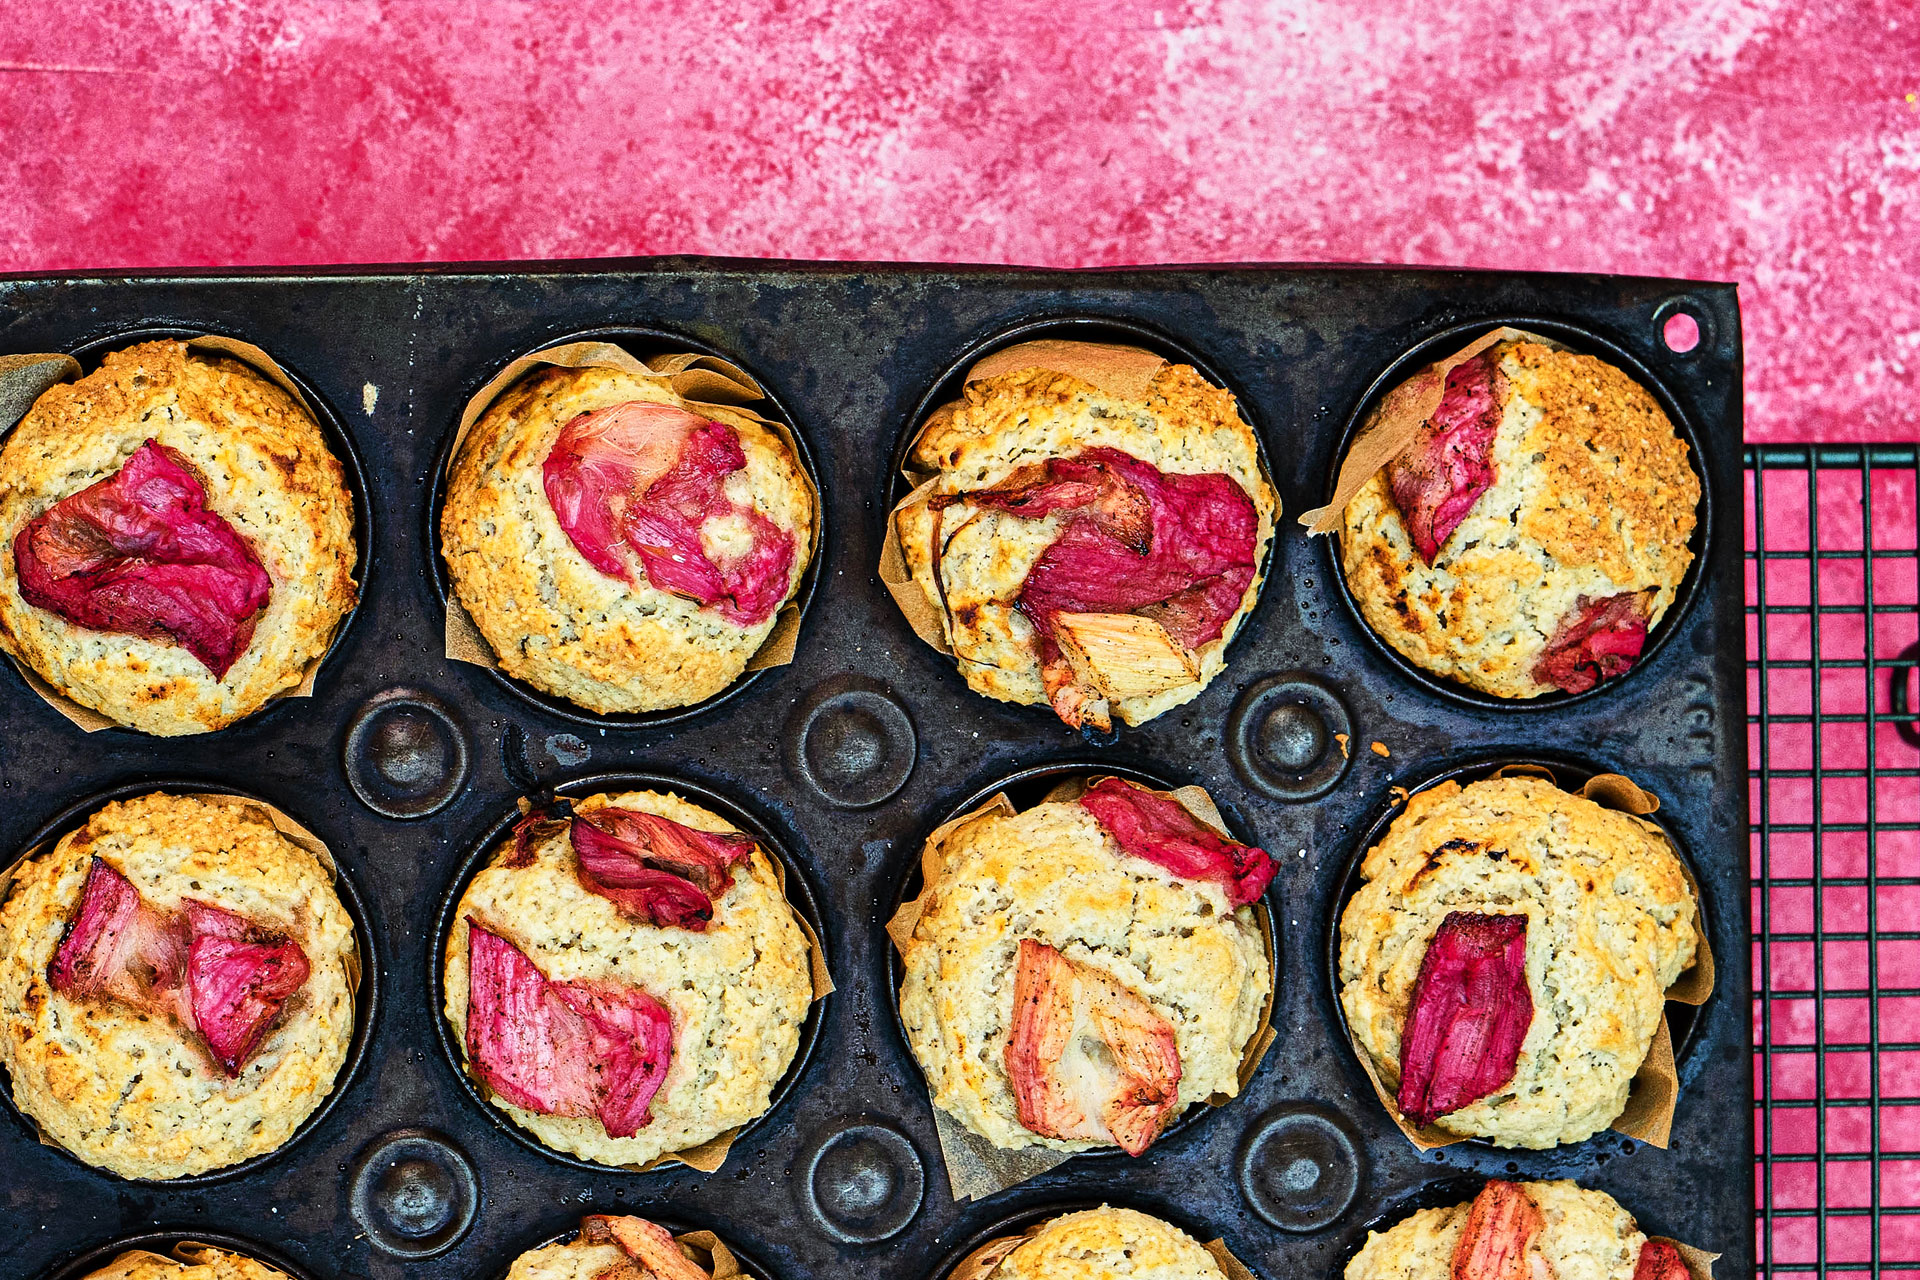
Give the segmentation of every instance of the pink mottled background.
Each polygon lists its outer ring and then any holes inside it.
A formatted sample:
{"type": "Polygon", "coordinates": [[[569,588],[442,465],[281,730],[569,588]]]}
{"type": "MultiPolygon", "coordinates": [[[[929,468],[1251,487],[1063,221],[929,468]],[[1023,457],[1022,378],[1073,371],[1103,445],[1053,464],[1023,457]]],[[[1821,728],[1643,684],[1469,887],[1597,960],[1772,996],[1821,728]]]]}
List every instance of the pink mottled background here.
{"type": "Polygon", "coordinates": [[[1739,281],[1747,320],[1749,432],[1762,439],[1920,438],[1914,367],[1920,362],[1920,13],[1904,0],[1576,0],[1543,6],[1386,0],[1063,3],[1058,0],[796,0],[758,5],[287,0],[243,6],[195,0],[0,0],[0,270],[574,257],[681,252],[790,257],[991,261],[1062,266],[1231,260],[1366,261],[1652,273],[1739,281]]]}

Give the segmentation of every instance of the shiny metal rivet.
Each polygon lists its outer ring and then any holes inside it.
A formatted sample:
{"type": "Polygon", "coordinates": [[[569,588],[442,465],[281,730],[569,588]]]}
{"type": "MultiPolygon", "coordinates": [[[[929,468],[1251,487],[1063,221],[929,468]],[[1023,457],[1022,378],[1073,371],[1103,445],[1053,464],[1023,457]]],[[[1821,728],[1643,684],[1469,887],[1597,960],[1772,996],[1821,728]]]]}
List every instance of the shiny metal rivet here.
{"type": "Polygon", "coordinates": [[[825,1235],[844,1244],[869,1244],[884,1241],[902,1232],[917,1214],[925,1197],[925,1164],[909,1139],[895,1127],[877,1121],[852,1122],[825,1135],[805,1158],[801,1173],[802,1202],[825,1235]]]}
{"type": "Polygon", "coordinates": [[[468,752],[465,736],[449,708],[433,695],[412,689],[393,689],[375,696],[358,709],[350,723],[343,751],[343,763],[350,786],[361,801],[376,813],[395,819],[418,819],[438,811],[458,795],[468,772],[468,752]]]}
{"type": "Polygon", "coordinates": [[[829,803],[846,808],[862,808],[880,804],[899,792],[910,778],[917,758],[917,736],[906,710],[894,696],[875,683],[842,676],[819,686],[801,706],[788,738],[788,768],[829,803]]]}
{"type": "Polygon", "coordinates": [[[1364,1175],[1364,1158],[1357,1139],[1339,1116],[1320,1107],[1305,1104],[1284,1106],[1266,1114],[1257,1123],[1241,1152],[1237,1172],[1243,1195],[1259,1216],[1276,1228],[1294,1233],[1322,1230],[1340,1217],[1357,1198],[1364,1175]]]}
{"type": "Polygon", "coordinates": [[[362,1153],[351,1172],[349,1210],[375,1248],[398,1258],[419,1259],[434,1256],[452,1247],[470,1228],[479,1202],[479,1186],[473,1169],[465,1154],[442,1136],[423,1129],[403,1129],[384,1135],[362,1153]]]}
{"type": "Polygon", "coordinates": [[[1247,687],[1230,714],[1225,744],[1230,761],[1248,784],[1274,798],[1289,801],[1311,800],[1331,791],[1350,766],[1353,747],[1351,720],[1343,703],[1326,684],[1305,673],[1289,672],[1266,677],[1247,687]],[[1344,749],[1338,736],[1345,735],[1344,749]]]}

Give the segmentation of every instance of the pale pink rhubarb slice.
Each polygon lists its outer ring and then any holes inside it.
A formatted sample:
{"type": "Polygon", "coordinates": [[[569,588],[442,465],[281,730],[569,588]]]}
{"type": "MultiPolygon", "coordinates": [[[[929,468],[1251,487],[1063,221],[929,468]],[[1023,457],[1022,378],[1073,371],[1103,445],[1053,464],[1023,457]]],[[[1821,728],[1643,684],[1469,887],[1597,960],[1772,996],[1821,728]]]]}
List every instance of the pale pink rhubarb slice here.
{"type": "Polygon", "coordinates": [[[1152,1144],[1176,1108],[1181,1069],[1174,1028],[1145,1000],[1104,972],[1071,960],[1051,946],[1027,938],[1020,942],[1015,980],[1013,1029],[1004,1054],[1020,1123],[1031,1132],[1051,1138],[1111,1143],[1138,1157],[1152,1144]]]}
{"type": "Polygon", "coordinates": [[[601,573],[632,583],[628,555],[636,556],[651,586],[695,600],[738,626],[764,623],[784,601],[795,554],[794,538],[749,506],[734,503],[723,491],[726,478],[747,464],[736,430],[668,405],[629,402],[577,416],[565,426],[543,462],[543,486],[556,518],[576,549],[601,573]],[[701,530],[709,519],[736,516],[748,527],[748,546],[740,554],[716,560],[702,547],[701,530]]]}
{"type": "Polygon", "coordinates": [[[1502,413],[1502,384],[1496,347],[1456,366],[1448,374],[1439,406],[1414,440],[1386,466],[1386,475],[1391,495],[1403,518],[1416,551],[1428,565],[1433,563],[1443,545],[1497,476],[1490,456],[1502,413]]]}
{"type": "Polygon", "coordinates": [[[1597,599],[1579,596],[1573,609],[1560,621],[1532,673],[1535,680],[1570,693],[1584,692],[1601,681],[1622,675],[1639,659],[1649,631],[1644,602],[1639,593],[1623,593],[1597,599]]]}
{"type": "Polygon", "coordinates": [[[582,1220],[582,1238],[593,1244],[613,1243],[642,1268],[641,1275],[647,1280],[711,1280],[709,1273],[687,1258],[665,1227],[647,1220],[630,1216],[595,1215],[582,1220]]]}
{"type": "Polygon", "coordinates": [[[49,968],[48,978],[55,991],[72,999],[111,999],[132,1007],[172,1014],[184,1011],[174,995],[183,985],[187,965],[188,939],[180,921],[145,904],[131,881],[98,856],[92,858],[77,910],[67,926],[49,968]]]}
{"type": "Polygon", "coordinates": [[[1551,1275],[1545,1260],[1536,1254],[1534,1245],[1544,1226],[1544,1215],[1520,1185],[1497,1180],[1488,1183],[1471,1205],[1466,1226],[1452,1256],[1449,1280],[1544,1280],[1551,1275]]]}
{"type": "Polygon", "coordinates": [[[1253,504],[1239,484],[1224,473],[1170,474],[1118,450],[1098,448],[1023,469],[999,488],[948,497],[1029,519],[1061,514],[1066,526],[1028,572],[1017,605],[1034,626],[1036,654],[1050,702],[1066,724],[1108,729],[1111,720],[1106,700],[1079,680],[1055,638],[1060,614],[1137,614],[1160,623],[1175,642],[1191,652],[1220,636],[1254,577],[1258,520],[1253,504]]]}
{"type": "Polygon", "coordinates": [[[702,831],[654,814],[606,806],[574,817],[570,833],[580,880],[586,888],[614,903],[624,916],[657,925],[703,931],[712,914],[713,904],[733,885],[733,866],[757,847],[751,838],[740,834],[702,831]]]}
{"type": "Polygon", "coordinates": [[[218,677],[223,677],[248,646],[259,612],[269,603],[271,580],[251,548],[228,522],[205,506],[205,488],[177,455],[150,439],[112,476],[58,502],[24,526],[12,544],[21,597],[81,627],[179,644],[218,677]]]}
{"type": "Polygon", "coordinates": [[[611,1137],[630,1137],[651,1121],[650,1105],[664,1080],[672,1052],[672,1019],[664,1004],[637,988],[606,982],[550,982],[518,947],[469,918],[469,998],[467,1016],[467,1052],[474,1073],[485,1087],[513,1106],[542,1114],[597,1118],[611,1137]]]}
{"type": "Polygon", "coordinates": [[[1689,1280],[1690,1273],[1683,1257],[1675,1246],[1665,1241],[1648,1240],[1642,1246],[1636,1265],[1633,1280],[1689,1280]]]}
{"type": "Polygon", "coordinates": [[[1219,885],[1235,908],[1259,899],[1277,872],[1277,865],[1265,851],[1224,838],[1201,823],[1174,798],[1113,778],[1105,778],[1089,789],[1079,802],[1126,854],[1150,861],[1184,879],[1210,881],[1219,885]]]}
{"type": "Polygon", "coordinates": [[[1422,960],[1401,1039],[1401,1079],[1397,1102],[1401,1113],[1414,1124],[1425,1124],[1494,1093],[1513,1079],[1520,1050],[1532,1020],[1533,1006],[1526,973],[1526,916],[1453,912],[1444,919],[1422,960]]]}
{"type": "Polygon", "coordinates": [[[239,915],[191,899],[182,905],[191,936],[188,952],[187,986],[194,1022],[220,1067],[234,1078],[257,1049],[287,1002],[307,980],[311,969],[302,947],[287,935],[258,927],[239,915]]]}

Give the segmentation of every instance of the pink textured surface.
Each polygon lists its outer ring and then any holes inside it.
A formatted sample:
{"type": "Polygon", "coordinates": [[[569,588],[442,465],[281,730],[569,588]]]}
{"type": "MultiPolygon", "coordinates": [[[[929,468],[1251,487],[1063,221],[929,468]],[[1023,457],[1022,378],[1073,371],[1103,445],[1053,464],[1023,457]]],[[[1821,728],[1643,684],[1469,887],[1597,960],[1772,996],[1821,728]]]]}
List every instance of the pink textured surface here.
{"type": "Polygon", "coordinates": [[[0,270],[569,257],[680,252],[792,257],[998,261],[1060,266],[1212,260],[1335,260],[1629,272],[1740,281],[1747,310],[1749,434],[1774,439],[1920,437],[1914,366],[1920,362],[1920,17],[1905,0],[1574,0],[1532,10],[1494,3],[1126,0],[1079,9],[1050,0],[909,4],[877,0],[791,0],[758,6],[281,0],[244,7],[197,0],[0,0],[0,270]]]}

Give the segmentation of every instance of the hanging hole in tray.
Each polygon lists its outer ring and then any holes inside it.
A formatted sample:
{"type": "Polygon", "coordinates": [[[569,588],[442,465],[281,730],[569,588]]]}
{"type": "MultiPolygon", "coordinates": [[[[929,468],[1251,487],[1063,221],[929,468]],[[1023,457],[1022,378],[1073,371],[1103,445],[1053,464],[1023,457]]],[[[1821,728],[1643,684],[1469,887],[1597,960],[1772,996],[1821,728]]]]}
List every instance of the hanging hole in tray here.
{"type": "Polygon", "coordinates": [[[1676,311],[1666,319],[1661,328],[1662,339],[1667,349],[1676,354],[1686,354],[1696,349],[1700,343],[1701,333],[1699,324],[1693,315],[1684,311],[1676,311]]]}

